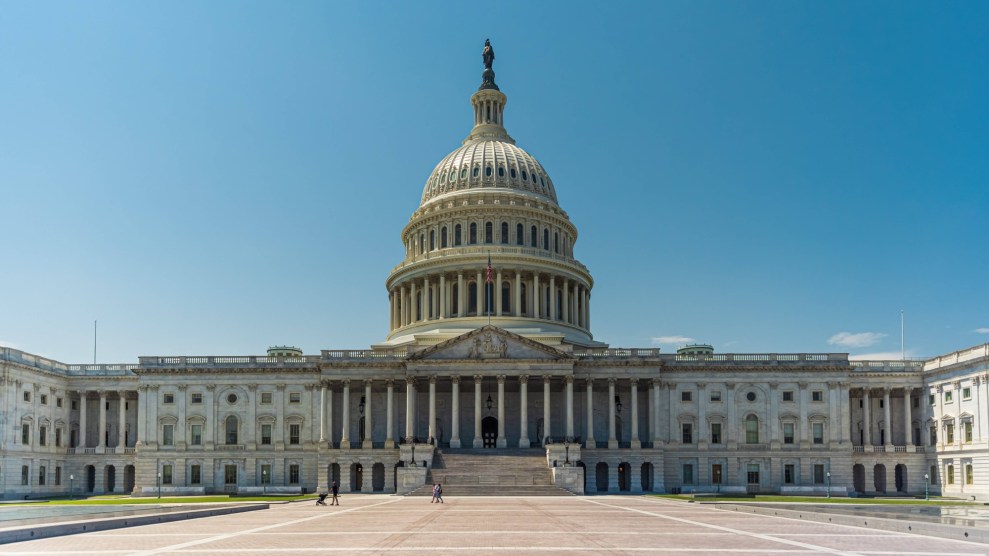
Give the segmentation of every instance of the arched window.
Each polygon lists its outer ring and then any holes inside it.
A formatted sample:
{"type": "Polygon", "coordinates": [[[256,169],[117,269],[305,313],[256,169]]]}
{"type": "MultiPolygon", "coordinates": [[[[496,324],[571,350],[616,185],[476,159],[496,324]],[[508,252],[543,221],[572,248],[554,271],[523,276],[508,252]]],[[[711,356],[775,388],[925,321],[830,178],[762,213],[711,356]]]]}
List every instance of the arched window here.
{"type": "Polygon", "coordinates": [[[429,239],[429,250],[432,251],[436,249],[435,244],[435,230],[431,230],[430,232],[429,239]]]}
{"type": "Polygon", "coordinates": [[[517,173],[515,169],[516,168],[511,168],[510,171],[510,175],[513,179],[517,177],[517,173]]]}
{"type": "Polygon", "coordinates": [[[501,308],[503,313],[507,314],[511,312],[511,290],[509,282],[506,281],[502,283],[501,290],[501,300],[502,298],[501,308]]]}
{"type": "Polygon", "coordinates": [[[461,170],[461,174],[460,175],[461,179],[465,179],[467,176],[467,169],[465,168],[461,170]]]}
{"type": "Polygon", "coordinates": [[[528,176],[526,171],[524,170],[523,169],[521,173],[523,181],[524,180],[528,180],[528,176]]]}
{"type": "Polygon", "coordinates": [[[493,243],[493,226],[492,222],[486,222],[485,224],[484,239],[486,244],[490,244],[493,243]]]}
{"type": "Polygon", "coordinates": [[[477,223],[471,223],[469,227],[469,244],[477,244],[477,223]]]}
{"type": "Polygon", "coordinates": [[[491,177],[492,175],[492,168],[489,166],[488,165],[485,169],[485,176],[487,177],[491,177]]]}
{"type": "Polygon", "coordinates": [[[558,255],[560,251],[559,238],[559,234],[558,232],[554,232],[554,250],[558,255]]]}
{"type": "Polygon", "coordinates": [[[459,247],[462,243],[462,227],[459,223],[455,226],[454,237],[454,245],[459,247]]]}
{"type": "Polygon", "coordinates": [[[234,445],[238,444],[238,420],[236,416],[230,416],[225,420],[226,444],[229,445],[234,445]]]}
{"type": "Polygon", "coordinates": [[[421,232],[420,236],[420,240],[419,253],[421,254],[425,252],[425,234],[421,232]]]}
{"type": "Polygon", "coordinates": [[[501,227],[501,244],[509,244],[509,226],[507,222],[502,222],[501,227]]]}
{"type": "Polygon", "coordinates": [[[505,175],[505,170],[503,166],[499,166],[498,171],[498,176],[500,177],[504,177],[505,175]]]}
{"type": "Polygon", "coordinates": [[[520,245],[524,245],[524,227],[521,223],[516,225],[516,244],[522,246],[520,245]]]}
{"type": "Polygon", "coordinates": [[[755,414],[750,414],[746,419],[745,423],[746,435],[746,444],[759,444],[759,424],[758,419],[755,414]]]}
{"type": "Polygon", "coordinates": [[[441,248],[448,248],[448,238],[447,227],[443,226],[441,229],[440,240],[440,244],[441,248]]]}
{"type": "Polygon", "coordinates": [[[472,171],[472,177],[478,177],[479,173],[479,169],[478,167],[474,167],[472,171]]]}
{"type": "Polygon", "coordinates": [[[538,247],[537,230],[537,226],[531,226],[530,233],[530,245],[534,248],[538,247]]]}
{"type": "Polygon", "coordinates": [[[549,249],[549,230],[544,228],[543,239],[543,249],[548,251],[549,249]]]}

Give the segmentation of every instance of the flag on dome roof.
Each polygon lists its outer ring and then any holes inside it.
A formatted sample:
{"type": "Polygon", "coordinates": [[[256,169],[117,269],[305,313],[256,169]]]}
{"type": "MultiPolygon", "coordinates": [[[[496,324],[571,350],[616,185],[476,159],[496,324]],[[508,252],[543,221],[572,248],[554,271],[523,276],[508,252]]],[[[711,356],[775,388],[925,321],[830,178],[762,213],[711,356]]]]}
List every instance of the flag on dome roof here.
{"type": "Polygon", "coordinates": [[[486,283],[493,283],[493,272],[490,254],[489,253],[488,260],[486,276],[486,283]]]}

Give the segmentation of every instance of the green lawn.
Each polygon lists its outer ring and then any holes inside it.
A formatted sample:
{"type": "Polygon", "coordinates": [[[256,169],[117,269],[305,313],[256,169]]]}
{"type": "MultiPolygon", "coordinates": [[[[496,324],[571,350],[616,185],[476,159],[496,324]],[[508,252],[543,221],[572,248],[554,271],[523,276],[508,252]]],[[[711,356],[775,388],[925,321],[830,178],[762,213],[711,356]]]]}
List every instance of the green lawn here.
{"type": "Polygon", "coordinates": [[[304,500],[311,500],[316,498],[315,494],[307,495],[283,496],[239,496],[233,497],[225,495],[207,496],[172,497],[140,497],[118,496],[105,496],[70,499],[65,498],[48,500],[27,501],[15,504],[4,504],[4,507],[24,505],[28,506],[47,505],[117,505],[140,504],[189,504],[212,503],[263,502],[277,503],[304,500]]]}
{"type": "Polygon", "coordinates": [[[761,495],[756,497],[708,496],[696,498],[691,495],[658,494],[653,496],[673,500],[702,502],[759,503],[766,502],[783,503],[849,504],[864,505],[934,505],[938,506],[955,505],[982,505],[982,504],[949,499],[944,499],[933,497],[928,501],[921,499],[885,499],[834,497],[829,499],[825,497],[786,496],[761,495]]]}

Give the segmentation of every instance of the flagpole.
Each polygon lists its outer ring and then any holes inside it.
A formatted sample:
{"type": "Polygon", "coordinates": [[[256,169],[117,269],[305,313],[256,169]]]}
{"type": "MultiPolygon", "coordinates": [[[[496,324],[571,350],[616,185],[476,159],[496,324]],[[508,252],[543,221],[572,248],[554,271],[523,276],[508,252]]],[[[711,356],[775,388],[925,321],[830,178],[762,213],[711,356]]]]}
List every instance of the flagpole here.
{"type": "Polygon", "coordinates": [[[492,271],[490,251],[488,253],[488,263],[486,275],[486,287],[487,291],[486,300],[486,306],[489,327],[491,323],[491,299],[493,295],[492,271]]]}

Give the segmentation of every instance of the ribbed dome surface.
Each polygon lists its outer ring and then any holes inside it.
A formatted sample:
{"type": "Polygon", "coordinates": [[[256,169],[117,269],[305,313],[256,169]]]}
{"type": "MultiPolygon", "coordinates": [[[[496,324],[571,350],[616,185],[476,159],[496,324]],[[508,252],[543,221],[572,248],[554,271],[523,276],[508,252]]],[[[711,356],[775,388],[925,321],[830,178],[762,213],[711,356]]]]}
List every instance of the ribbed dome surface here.
{"type": "Polygon", "coordinates": [[[437,164],[423,190],[421,206],[442,195],[475,188],[495,188],[512,189],[542,197],[556,204],[557,200],[552,182],[539,162],[524,150],[510,142],[494,140],[476,140],[469,142],[452,152],[437,164]]]}

